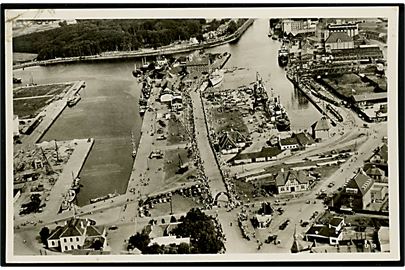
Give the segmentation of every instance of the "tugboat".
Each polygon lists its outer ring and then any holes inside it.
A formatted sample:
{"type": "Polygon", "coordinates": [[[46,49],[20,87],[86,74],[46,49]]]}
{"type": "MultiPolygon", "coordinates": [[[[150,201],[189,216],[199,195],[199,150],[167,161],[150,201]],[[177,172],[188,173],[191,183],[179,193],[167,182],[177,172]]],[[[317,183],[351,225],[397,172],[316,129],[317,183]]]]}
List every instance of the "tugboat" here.
{"type": "Polygon", "coordinates": [[[288,61],[289,52],[288,51],[287,47],[283,44],[278,52],[278,61],[279,65],[283,67],[287,65],[288,61]]]}
{"type": "Polygon", "coordinates": [[[71,107],[75,105],[81,100],[81,96],[77,94],[75,95],[74,95],[67,100],[67,104],[70,108],[71,107]]]}

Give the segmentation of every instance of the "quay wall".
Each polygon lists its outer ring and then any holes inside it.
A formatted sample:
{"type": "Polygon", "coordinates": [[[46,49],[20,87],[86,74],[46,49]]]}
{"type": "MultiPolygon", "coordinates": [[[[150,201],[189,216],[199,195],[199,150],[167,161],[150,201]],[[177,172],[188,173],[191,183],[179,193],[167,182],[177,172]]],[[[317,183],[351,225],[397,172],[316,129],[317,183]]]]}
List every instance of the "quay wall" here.
{"type": "Polygon", "coordinates": [[[221,38],[212,42],[192,45],[185,47],[181,48],[177,48],[159,49],[147,51],[125,52],[120,52],[116,54],[112,55],[105,55],[101,56],[97,55],[77,57],[73,57],[31,62],[21,64],[13,66],[13,70],[33,66],[40,66],[53,65],[63,63],[71,63],[85,61],[100,61],[116,59],[126,59],[137,58],[153,56],[162,55],[168,55],[185,52],[208,48],[219,46],[227,43],[237,41],[242,35],[253,23],[255,19],[248,19],[235,33],[225,38],[221,38]]]}
{"type": "Polygon", "coordinates": [[[45,117],[46,119],[42,121],[39,125],[33,132],[36,135],[32,134],[29,136],[35,136],[34,143],[38,143],[45,133],[49,130],[52,125],[64,110],[67,106],[67,96],[73,95],[78,93],[85,85],[85,81],[78,81],[70,88],[62,99],[54,102],[58,102],[58,104],[53,105],[55,106],[54,110],[55,110],[50,118],[45,117]],[[44,123],[46,124],[41,124],[44,123]]]}
{"type": "Polygon", "coordinates": [[[321,114],[327,116],[331,121],[335,126],[336,124],[336,122],[328,115],[326,111],[322,109],[316,101],[315,103],[315,101],[307,92],[303,90],[295,80],[288,75],[285,76],[293,83],[295,87],[301,91],[306,97],[315,107],[321,114]]]}

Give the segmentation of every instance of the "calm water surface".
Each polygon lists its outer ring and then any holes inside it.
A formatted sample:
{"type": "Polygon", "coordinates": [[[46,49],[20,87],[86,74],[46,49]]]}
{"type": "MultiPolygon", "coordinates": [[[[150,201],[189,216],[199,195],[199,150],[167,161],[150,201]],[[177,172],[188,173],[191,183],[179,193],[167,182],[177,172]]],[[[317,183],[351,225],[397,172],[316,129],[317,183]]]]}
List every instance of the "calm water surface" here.
{"type": "MultiPolygon", "coordinates": [[[[140,89],[131,72],[135,61],[117,61],[93,63],[60,65],[44,67],[34,67],[16,71],[14,76],[23,78],[23,83],[31,81],[31,77],[38,84],[80,80],[86,81],[86,88],[81,90],[82,100],[74,107],[65,109],[59,118],[44,136],[41,141],[58,140],[69,140],[77,138],[95,138],[95,144],[80,174],[82,187],[76,202],[81,206],[89,203],[89,199],[115,192],[123,193],[126,189],[133,161],[131,154],[131,130],[139,142],[141,122],[138,103],[140,89]]],[[[267,37],[268,29],[268,20],[256,20],[240,39],[237,43],[225,45],[208,50],[212,52],[222,52],[229,51],[232,55],[225,68],[235,67],[245,68],[225,75],[222,88],[233,88],[253,82],[257,71],[261,74],[267,87],[272,87],[281,98],[282,103],[286,107],[292,123],[291,127],[295,130],[306,129],[320,117],[319,113],[292,85],[285,76],[285,71],[277,65],[277,52],[281,44],[267,37]]]]}

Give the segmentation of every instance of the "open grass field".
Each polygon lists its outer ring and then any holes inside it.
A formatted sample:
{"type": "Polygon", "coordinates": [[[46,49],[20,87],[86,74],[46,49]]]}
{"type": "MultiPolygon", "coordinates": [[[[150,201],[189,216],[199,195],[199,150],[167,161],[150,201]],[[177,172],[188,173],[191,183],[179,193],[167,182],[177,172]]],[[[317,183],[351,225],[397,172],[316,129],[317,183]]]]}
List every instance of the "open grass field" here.
{"type": "Polygon", "coordinates": [[[323,79],[325,83],[326,83],[336,90],[338,92],[347,97],[349,97],[354,94],[359,95],[357,94],[373,93],[375,87],[366,82],[361,81],[360,77],[355,74],[351,73],[350,74],[346,74],[339,76],[328,77],[323,79]]]}
{"type": "Polygon", "coordinates": [[[18,98],[31,97],[47,95],[55,95],[59,94],[73,85],[73,83],[65,84],[64,82],[63,84],[41,85],[31,86],[27,87],[19,88],[18,89],[13,91],[13,98],[18,98]]]}
{"type": "Polygon", "coordinates": [[[178,171],[180,164],[180,157],[183,164],[189,161],[186,150],[179,148],[181,149],[169,150],[165,151],[165,160],[164,167],[165,179],[168,179],[176,175],[177,170],[178,171]]]}
{"type": "Polygon", "coordinates": [[[31,61],[37,57],[37,54],[29,53],[13,53],[13,64],[21,63],[26,62],[27,62],[31,61]]]}
{"type": "Polygon", "coordinates": [[[187,133],[184,126],[183,125],[179,120],[173,119],[171,118],[168,122],[168,135],[167,139],[168,145],[170,145],[182,143],[186,142],[188,138],[187,133]]]}
{"type": "Polygon", "coordinates": [[[39,98],[18,100],[13,100],[13,106],[14,114],[18,115],[19,118],[34,118],[42,109],[42,108],[46,106],[48,101],[52,98],[50,97],[41,97],[39,98]]]}

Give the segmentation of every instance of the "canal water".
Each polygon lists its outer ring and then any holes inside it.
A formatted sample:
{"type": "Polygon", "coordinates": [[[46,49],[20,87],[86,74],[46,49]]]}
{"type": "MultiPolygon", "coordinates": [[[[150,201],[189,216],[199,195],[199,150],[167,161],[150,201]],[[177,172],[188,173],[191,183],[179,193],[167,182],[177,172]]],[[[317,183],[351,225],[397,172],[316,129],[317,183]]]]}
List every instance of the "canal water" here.
{"type": "Polygon", "coordinates": [[[95,64],[74,64],[27,68],[23,71],[16,71],[16,76],[21,77],[24,82],[28,82],[32,76],[36,84],[80,80],[86,81],[86,87],[80,91],[82,98],[74,107],[65,109],[56,121],[44,135],[41,141],[78,139],[91,137],[95,138],[95,143],[80,173],[82,187],[77,197],[77,204],[81,206],[89,203],[89,199],[116,192],[121,193],[125,192],[133,163],[131,137],[131,130],[138,143],[140,135],[141,119],[139,115],[138,100],[140,92],[139,86],[132,74],[133,63],[127,62],[102,62],[95,64]]]}
{"type": "MultiPolygon", "coordinates": [[[[67,107],[43,137],[40,141],[77,139],[95,137],[95,144],[86,161],[80,174],[82,187],[77,197],[77,205],[82,206],[88,204],[90,199],[116,192],[121,193],[125,192],[133,163],[131,140],[131,130],[137,143],[139,140],[142,121],[139,115],[139,108],[138,101],[140,93],[140,87],[131,73],[134,66],[134,60],[107,62],[71,64],[62,64],[53,66],[33,67],[15,71],[13,76],[22,78],[23,83],[33,81],[38,84],[82,80],[86,81],[86,88],[81,90],[82,100],[72,108],[67,107]]],[[[319,113],[292,85],[285,76],[285,71],[277,65],[277,52],[281,44],[268,37],[268,20],[257,20],[236,43],[228,44],[207,50],[211,52],[230,52],[232,56],[224,68],[238,67],[242,69],[226,74],[221,88],[232,88],[251,83],[255,80],[256,71],[260,73],[267,87],[272,87],[287,110],[291,120],[291,128],[295,130],[306,129],[320,117],[319,113]]]]}
{"type": "Polygon", "coordinates": [[[231,53],[231,57],[224,67],[226,69],[231,69],[236,66],[240,69],[230,73],[226,73],[221,88],[226,89],[231,89],[243,85],[248,85],[255,81],[257,71],[263,79],[266,88],[274,88],[274,96],[280,96],[281,102],[287,110],[291,123],[291,129],[299,131],[307,129],[322,116],[317,109],[306,99],[298,89],[294,89],[293,85],[286,77],[286,71],[278,65],[278,50],[282,43],[272,39],[267,36],[269,31],[269,21],[265,19],[257,19],[254,23],[242,36],[237,43],[231,43],[210,49],[209,51],[219,53],[227,51],[231,53]]]}

